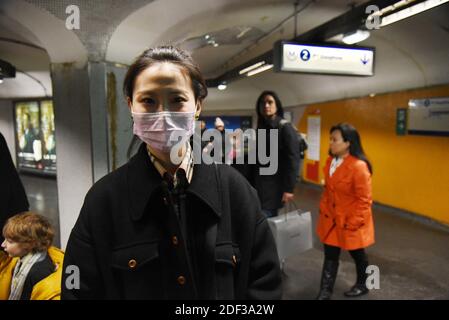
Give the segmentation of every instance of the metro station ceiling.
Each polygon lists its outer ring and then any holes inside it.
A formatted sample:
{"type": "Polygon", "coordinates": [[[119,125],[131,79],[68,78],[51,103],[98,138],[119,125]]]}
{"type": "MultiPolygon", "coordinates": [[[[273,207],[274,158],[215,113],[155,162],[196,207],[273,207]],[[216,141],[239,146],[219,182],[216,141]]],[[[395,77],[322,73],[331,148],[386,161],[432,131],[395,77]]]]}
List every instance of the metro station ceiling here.
{"type": "MultiPolygon", "coordinates": [[[[95,6],[88,0],[78,1],[81,12],[81,23],[83,23],[83,8],[89,8],[89,19],[100,20],[74,32],[82,49],[77,49],[78,44],[61,39],[47,39],[42,25],[53,23],[63,25],[65,15],[63,3],[74,2],[62,0],[58,8],[50,5],[56,1],[27,0],[3,0],[0,6],[0,37],[30,43],[36,47],[0,41],[0,59],[6,58],[20,69],[42,78],[44,85],[50,86],[49,63],[55,60],[55,53],[59,53],[58,63],[64,59],[64,47],[72,47],[80,53],[69,58],[79,57],[81,61],[83,46],[89,58],[124,64],[128,64],[146,48],[161,44],[176,44],[191,51],[206,77],[215,77],[270,49],[276,40],[294,38],[294,18],[289,18],[294,12],[294,1],[288,0],[181,0],[132,1],[126,2],[113,0],[93,2],[104,4],[95,6]],[[35,7],[41,14],[50,16],[48,21],[39,21],[39,28],[13,14],[12,7],[19,5],[35,7]],[[99,39],[100,46],[95,49],[94,39],[99,39]]],[[[228,88],[222,92],[212,87],[205,109],[252,109],[259,93],[266,88],[278,91],[285,105],[291,106],[407,89],[449,83],[449,69],[446,64],[449,53],[449,5],[447,4],[373,32],[370,37],[358,45],[376,47],[376,65],[374,77],[355,77],[275,73],[271,70],[245,79],[229,83],[228,88]]],[[[367,1],[328,0],[301,1],[297,7],[300,11],[297,17],[297,34],[302,34],[350,10],[351,6],[363,4],[367,1]]],[[[6,91],[4,87],[0,87],[0,98],[31,93],[23,88],[31,85],[22,83],[21,87],[16,83],[6,91]]],[[[42,95],[42,88],[34,85],[35,96],[42,95]]],[[[14,81],[25,81],[18,77],[14,81]]]]}

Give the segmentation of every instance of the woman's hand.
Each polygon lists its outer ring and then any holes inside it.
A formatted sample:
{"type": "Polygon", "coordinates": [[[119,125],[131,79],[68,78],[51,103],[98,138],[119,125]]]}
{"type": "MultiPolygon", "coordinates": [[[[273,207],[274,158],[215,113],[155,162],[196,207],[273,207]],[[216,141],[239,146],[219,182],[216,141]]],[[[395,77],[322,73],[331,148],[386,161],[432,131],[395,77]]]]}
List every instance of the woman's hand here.
{"type": "Polygon", "coordinates": [[[288,202],[293,201],[294,197],[294,193],[284,192],[282,198],[282,202],[283,204],[287,204],[288,202]]]}

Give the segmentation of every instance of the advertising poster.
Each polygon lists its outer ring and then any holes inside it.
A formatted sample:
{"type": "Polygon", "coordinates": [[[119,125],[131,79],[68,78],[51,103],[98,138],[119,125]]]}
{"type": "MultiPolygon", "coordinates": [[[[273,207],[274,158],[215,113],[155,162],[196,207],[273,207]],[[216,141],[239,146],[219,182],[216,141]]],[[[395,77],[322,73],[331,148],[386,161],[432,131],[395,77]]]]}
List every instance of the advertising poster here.
{"type": "Polygon", "coordinates": [[[54,118],[53,105],[51,100],[45,100],[43,101],[33,101],[17,102],[15,105],[15,124],[17,151],[16,155],[18,168],[23,171],[54,174],[56,173],[56,147],[54,118]]]}
{"type": "Polygon", "coordinates": [[[40,162],[42,158],[42,153],[40,133],[39,104],[33,100],[32,102],[21,102],[16,104],[15,115],[16,113],[16,126],[17,148],[17,153],[18,167],[22,169],[40,169],[40,162]]]}
{"type": "Polygon", "coordinates": [[[41,120],[42,142],[42,148],[43,162],[44,170],[52,172],[56,172],[56,148],[55,133],[54,116],[53,105],[51,100],[41,101],[41,120]]]}

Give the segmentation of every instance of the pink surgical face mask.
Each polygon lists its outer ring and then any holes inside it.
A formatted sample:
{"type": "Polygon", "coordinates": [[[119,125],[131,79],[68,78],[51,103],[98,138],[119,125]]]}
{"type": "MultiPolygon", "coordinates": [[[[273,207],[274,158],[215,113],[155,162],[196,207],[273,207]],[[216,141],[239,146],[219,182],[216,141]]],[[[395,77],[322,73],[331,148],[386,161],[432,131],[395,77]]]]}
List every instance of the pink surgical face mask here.
{"type": "Polygon", "coordinates": [[[133,132],[144,142],[154,149],[165,153],[169,153],[172,147],[177,144],[181,137],[184,144],[194,133],[194,120],[195,112],[177,112],[161,111],[163,112],[141,113],[132,112],[132,116],[134,121],[133,132]]]}

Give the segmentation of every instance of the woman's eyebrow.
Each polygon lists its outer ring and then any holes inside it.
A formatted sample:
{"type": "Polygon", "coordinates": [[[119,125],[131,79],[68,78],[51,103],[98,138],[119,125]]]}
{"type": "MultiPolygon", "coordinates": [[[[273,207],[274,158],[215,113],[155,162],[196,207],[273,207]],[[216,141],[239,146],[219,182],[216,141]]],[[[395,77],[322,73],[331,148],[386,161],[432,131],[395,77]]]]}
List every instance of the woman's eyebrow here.
{"type": "MultiPolygon", "coordinates": [[[[165,91],[169,94],[179,94],[188,95],[188,91],[186,90],[180,89],[166,88],[168,89],[164,89],[161,91],[165,91]]],[[[156,95],[157,93],[153,90],[140,90],[142,91],[137,91],[136,94],[137,97],[145,95],[156,95]]]]}
{"type": "Polygon", "coordinates": [[[181,89],[169,89],[167,90],[169,94],[181,94],[188,95],[188,91],[181,89]]]}
{"type": "Polygon", "coordinates": [[[154,91],[150,90],[140,90],[142,91],[137,91],[136,94],[136,96],[149,95],[155,94],[154,93],[154,91]]]}

